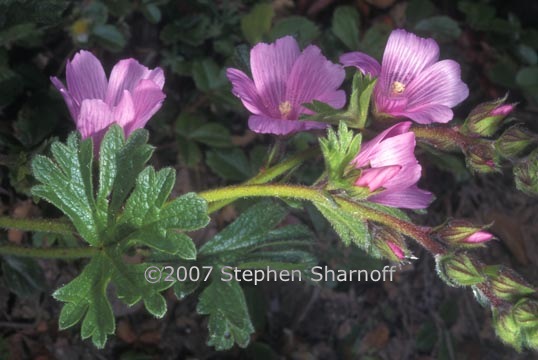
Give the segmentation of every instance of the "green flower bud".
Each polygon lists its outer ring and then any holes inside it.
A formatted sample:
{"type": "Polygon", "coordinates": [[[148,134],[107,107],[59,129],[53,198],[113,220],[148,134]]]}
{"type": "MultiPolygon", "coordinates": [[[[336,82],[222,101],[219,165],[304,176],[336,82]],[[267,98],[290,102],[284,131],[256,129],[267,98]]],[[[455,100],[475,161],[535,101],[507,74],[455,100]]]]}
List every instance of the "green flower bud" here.
{"type": "Polygon", "coordinates": [[[536,350],[538,350],[538,327],[534,327],[532,328],[524,329],[523,332],[525,339],[526,348],[527,347],[536,350]]]}
{"type": "Polygon", "coordinates": [[[495,146],[497,150],[503,157],[508,158],[514,158],[523,153],[528,149],[530,145],[537,142],[538,138],[536,135],[525,129],[518,126],[513,126],[506,130],[495,142],[495,146]]]}
{"type": "Polygon", "coordinates": [[[460,253],[458,254],[453,254],[438,256],[436,257],[437,269],[440,276],[449,286],[467,286],[479,284],[485,281],[485,277],[480,270],[465,253],[460,253]]]}
{"type": "Polygon", "coordinates": [[[483,269],[490,279],[490,287],[494,295],[499,298],[508,301],[514,301],[524,296],[532,294],[536,292],[536,290],[512,270],[501,266],[490,266],[483,269]]]}
{"type": "Polygon", "coordinates": [[[535,150],[525,159],[521,161],[514,167],[514,171],[516,187],[521,191],[529,195],[538,195],[538,150],[535,150]]]}
{"type": "Polygon", "coordinates": [[[376,248],[380,252],[381,256],[395,262],[400,262],[406,258],[412,257],[406,245],[404,237],[399,233],[387,227],[376,227],[373,232],[373,243],[376,248]]]}
{"type": "Polygon", "coordinates": [[[527,329],[534,328],[538,329],[538,302],[527,298],[523,298],[517,302],[514,306],[512,311],[515,319],[518,324],[522,327],[527,329]]]}
{"type": "Polygon", "coordinates": [[[494,147],[494,141],[478,140],[464,149],[467,166],[474,172],[483,173],[498,172],[499,170],[498,164],[499,160],[494,147]]]}
{"type": "Polygon", "coordinates": [[[478,105],[477,107],[473,109],[467,118],[462,129],[462,133],[477,136],[483,136],[487,137],[491,136],[497,132],[504,120],[513,110],[516,104],[503,104],[506,100],[507,96],[506,97],[478,105]]]}
{"type": "Polygon", "coordinates": [[[512,313],[507,309],[501,309],[493,308],[493,325],[495,329],[497,335],[503,341],[513,346],[516,350],[521,351],[524,339],[520,327],[514,318],[512,313]]]}
{"type": "Polygon", "coordinates": [[[445,224],[433,230],[433,234],[437,235],[440,239],[442,241],[450,245],[461,247],[473,247],[482,246],[483,243],[492,239],[493,235],[484,230],[488,226],[477,226],[466,220],[450,220],[445,224]]]}

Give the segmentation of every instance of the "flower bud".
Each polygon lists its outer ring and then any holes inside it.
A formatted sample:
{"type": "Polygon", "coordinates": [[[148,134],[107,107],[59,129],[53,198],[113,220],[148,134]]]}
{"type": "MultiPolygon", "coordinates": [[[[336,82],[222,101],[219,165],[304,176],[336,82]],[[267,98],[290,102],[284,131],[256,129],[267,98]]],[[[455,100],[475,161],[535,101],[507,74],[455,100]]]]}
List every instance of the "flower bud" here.
{"type": "Polygon", "coordinates": [[[411,256],[408,250],[403,236],[399,233],[389,228],[383,227],[376,227],[374,230],[373,243],[374,245],[380,253],[381,256],[395,262],[400,262],[406,258],[411,256]]]}
{"type": "Polygon", "coordinates": [[[493,325],[496,331],[497,336],[498,336],[506,343],[510,344],[516,348],[516,350],[520,351],[522,347],[523,343],[523,338],[520,327],[514,318],[513,313],[506,309],[493,308],[493,325]]]}
{"type": "Polygon", "coordinates": [[[525,152],[532,144],[537,142],[537,136],[525,129],[518,126],[513,126],[506,130],[495,142],[495,146],[497,150],[503,157],[508,158],[513,158],[518,156],[525,152]]]}
{"type": "Polygon", "coordinates": [[[485,281],[485,277],[480,270],[465,253],[460,253],[458,254],[450,254],[436,257],[437,269],[442,279],[446,281],[449,286],[466,286],[475,285],[484,281],[485,281]]]}
{"type": "Polygon", "coordinates": [[[535,150],[525,159],[521,161],[514,167],[514,171],[516,187],[521,191],[529,195],[538,195],[538,150],[535,150]]]}
{"type": "Polygon", "coordinates": [[[465,220],[451,220],[446,224],[437,229],[432,232],[438,236],[439,236],[440,240],[450,245],[465,247],[475,247],[480,246],[485,242],[491,240],[494,236],[490,233],[484,230],[488,226],[477,226],[465,220]]]}
{"type": "Polygon", "coordinates": [[[478,141],[466,147],[464,151],[466,156],[466,162],[468,167],[474,172],[484,173],[488,173],[498,171],[498,159],[496,153],[495,154],[494,142],[490,141],[485,141],[481,140],[483,141],[478,141]]]}
{"type": "Polygon", "coordinates": [[[527,298],[523,298],[516,303],[513,308],[513,313],[515,321],[523,328],[538,328],[538,302],[527,298]]]}
{"type": "Polygon", "coordinates": [[[499,298],[508,301],[513,301],[526,295],[532,294],[536,292],[531,286],[516,273],[510,269],[499,266],[490,266],[485,268],[485,272],[490,279],[490,287],[494,295],[499,298]]]}
{"type": "Polygon", "coordinates": [[[478,105],[477,107],[473,109],[467,118],[461,131],[470,135],[490,137],[501,127],[503,121],[513,110],[516,104],[503,104],[506,100],[507,96],[506,97],[478,105]]]}

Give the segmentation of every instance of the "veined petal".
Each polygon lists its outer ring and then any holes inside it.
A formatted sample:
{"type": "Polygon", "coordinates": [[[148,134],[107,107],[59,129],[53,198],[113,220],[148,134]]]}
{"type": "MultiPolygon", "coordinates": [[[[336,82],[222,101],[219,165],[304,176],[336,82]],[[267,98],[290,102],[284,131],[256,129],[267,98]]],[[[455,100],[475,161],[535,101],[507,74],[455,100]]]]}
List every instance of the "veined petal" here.
{"type": "Polygon", "coordinates": [[[414,153],[414,149],[416,144],[414,132],[407,132],[405,133],[386,138],[377,145],[369,154],[370,164],[373,167],[378,167],[398,164],[402,165],[410,163],[416,163],[416,159],[414,153]]]}
{"type": "Polygon", "coordinates": [[[356,186],[368,187],[371,192],[375,191],[381,187],[385,187],[385,183],[395,177],[400,171],[402,167],[399,165],[393,165],[381,167],[371,168],[363,170],[360,177],[355,183],[356,186]]]}
{"type": "Polygon", "coordinates": [[[131,58],[119,61],[112,70],[110,77],[105,100],[108,105],[115,106],[120,101],[124,90],[130,91],[132,93],[140,81],[145,79],[152,80],[161,90],[164,85],[164,74],[162,68],[156,68],[151,70],[144,66],[134,59],[131,58]]]}
{"type": "MultiPolygon", "coordinates": [[[[296,117],[303,112],[301,104],[311,102],[312,100],[331,99],[335,97],[332,93],[337,92],[345,78],[345,71],[340,65],[332,63],[323,56],[320,49],[316,46],[311,45],[304,49],[302,53],[295,62],[292,69],[287,82],[285,100],[290,102],[294,109],[300,109],[299,113],[292,115],[292,118],[296,117]]],[[[340,101],[328,104],[334,107],[338,105],[344,106],[340,101]]]]}
{"type": "Polygon", "coordinates": [[[285,101],[284,97],[286,93],[286,84],[294,63],[300,54],[299,46],[296,40],[290,36],[286,36],[277,40],[273,44],[260,43],[253,47],[250,53],[251,69],[255,86],[264,106],[268,110],[268,114],[276,118],[280,116],[279,109],[279,105],[285,101]]]}
{"type": "Polygon", "coordinates": [[[140,81],[133,91],[132,94],[135,112],[134,121],[125,126],[125,132],[127,136],[136,129],[144,127],[147,122],[161,107],[166,96],[161,89],[153,80],[145,79],[140,81]]]}
{"type": "Polygon", "coordinates": [[[56,88],[62,95],[70,113],[75,123],[77,123],[77,121],[80,109],[80,105],[76,102],[60,80],[56,77],[50,77],[51,81],[56,88]]]}
{"type": "Polygon", "coordinates": [[[408,109],[398,112],[394,112],[392,115],[399,117],[405,117],[411,119],[416,122],[420,124],[441,123],[446,123],[453,119],[453,111],[449,107],[442,105],[436,105],[432,104],[408,109]]]}
{"type": "Polygon", "coordinates": [[[134,102],[130,92],[124,89],[123,95],[120,101],[117,106],[113,108],[113,121],[119,125],[124,129],[131,123],[135,120],[136,115],[134,102]]]}
{"type": "Polygon", "coordinates": [[[427,39],[419,37],[402,29],[398,29],[393,31],[389,37],[383,56],[381,72],[376,87],[384,94],[389,95],[393,90],[393,84],[398,83],[406,86],[424,69],[436,62],[439,56],[439,48],[436,42],[432,38],[427,39]]]}
{"type": "Polygon", "coordinates": [[[379,146],[379,143],[386,139],[402,134],[407,133],[411,125],[411,122],[407,121],[398,123],[378,134],[375,138],[361,145],[361,149],[357,157],[353,161],[356,167],[368,166],[372,152],[379,146]]]}
{"type": "MultiPolygon", "coordinates": [[[[338,91],[328,92],[320,96],[316,97],[315,101],[316,100],[326,103],[332,106],[333,108],[338,109],[342,108],[346,103],[346,94],[344,90],[336,90],[338,91]]],[[[315,113],[306,108],[302,107],[301,113],[308,114],[312,114],[315,113]]]]}
{"type": "Polygon", "coordinates": [[[228,68],[226,72],[226,76],[232,84],[232,93],[239,98],[245,107],[253,114],[260,115],[265,113],[268,114],[267,110],[261,99],[253,82],[245,73],[237,69],[232,68],[228,68]]]}
{"type": "Polygon", "coordinates": [[[433,199],[433,195],[429,192],[422,190],[415,186],[413,186],[408,188],[399,190],[389,191],[383,191],[380,193],[370,196],[367,200],[388,206],[401,208],[416,209],[422,209],[427,208],[433,199]]]}
{"type": "Polygon", "coordinates": [[[458,104],[467,98],[469,91],[467,85],[461,81],[461,76],[460,65],[454,61],[450,60],[444,60],[431,65],[415,77],[408,85],[405,91],[409,101],[407,106],[409,111],[414,108],[429,105],[443,105],[451,108],[458,104]]]}
{"type": "Polygon", "coordinates": [[[110,107],[103,100],[97,99],[89,99],[82,101],[79,118],[77,125],[77,128],[81,134],[83,139],[88,137],[92,137],[101,131],[105,129],[114,122],[114,114],[110,107]]]}
{"type": "Polygon", "coordinates": [[[493,237],[494,236],[490,233],[485,231],[478,231],[476,232],[465,239],[464,242],[471,243],[481,243],[486,242],[492,239],[493,237]]]}
{"type": "Polygon", "coordinates": [[[358,52],[349,52],[351,53],[346,53],[340,56],[339,60],[341,64],[347,67],[353,66],[357,68],[361,73],[365,75],[369,75],[373,77],[377,77],[381,70],[381,66],[377,60],[370,56],[364,53],[358,52]]]}
{"type": "Polygon", "coordinates": [[[67,85],[69,92],[76,103],[81,104],[83,99],[99,99],[104,100],[107,87],[107,79],[103,67],[97,58],[89,51],[82,50],[74,56],[72,61],[67,61],[66,74],[67,85]]]}
{"type": "Polygon", "coordinates": [[[288,120],[277,119],[261,115],[251,115],[248,122],[249,128],[253,131],[259,133],[268,133],[278,135],[287,135],[296,132],[315,129],[325,129],[328,125],[324,123],[310,121],[288,120]]]}

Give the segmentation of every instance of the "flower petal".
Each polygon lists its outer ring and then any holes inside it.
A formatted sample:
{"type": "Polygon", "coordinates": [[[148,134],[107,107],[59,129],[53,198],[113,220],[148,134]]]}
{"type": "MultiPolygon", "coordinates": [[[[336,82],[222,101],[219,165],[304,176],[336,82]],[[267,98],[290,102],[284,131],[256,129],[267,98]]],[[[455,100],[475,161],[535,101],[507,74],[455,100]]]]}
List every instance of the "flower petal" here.
{"type": "Polygon", "coordinates": [[[286,83],[294,63],[301,53],[297,42],[292,36],[286,36],[277,40],[273,44],[260,43],[253,47],[250,53],[251,69],[255,86],[265,108],[269,110],[267,115],[277,118],[280,116],[279,109],[279,104],[285,101],[284,97],[286,93],[286,83]]]}
{"type": "Polygon", "coordinates": [[[70,113],[75,123],[77,123],[77,121],[80,109],[80,105],[76,102],[60,80],[56,77],[50,77],[50,79],[53,84],[62,95],[70,113]]]}
{"type": "Polygon", "coordinates": [[[388,206],[401,208],[416,209],[422,209],[427,208],[433,199],[433,195],[429,192],[419,189],[416,185],[405,189],[390,191],[384,191],[378,194],[373,195],[368,198],[368,200],[374,202],[388,206]]]}
{"type": "MultiPolygon", "coordinates": [[[[316,46],[311,45],[307,47],[297,59],[294,64],[287,82],[285,100],[290,102],[295,110],[300,109],[298,113],[289,116],[296,119],[300,113],[304,113],[304,108],[300,105],[321,99],[330,100],[340,96],[335,94],[345,79],[345,70],[339,65],[331,62],[321,54],[321,50],[316,46]]],[[[335,108],[339,105],[343,106],[340,100],[329,104],[335,108]]]]}
{"type": "Polygon", "coordinates": [[[144,127],[147,122],[161,107],[163,102],[166,97],[160,86],[156,84],[153,80],[141,80],[132,93],[135,113],[134,121],[126,125],[125,132],[127,136],[136,129],[144,127]]]}
{"type": "Polygon", "coordinates": [[[453,111],[449,107],[442,105],[424,105],[424,106],[407,109],[403,111],[398,112],[394,112],[392,115],[399,117],[405,117],[411,119],[416,122],[420,124],[441,123],[446,123],[453,119],[453,111]]]}
{"type": "Polygon", "coordinates": [[[301,131],[315,129],[325,129],[328,125],[324,123],[310,121],[288,120],[276,119],[261,115],[251,115],[248,122],[249,128],[253,131],[259,133],[268,133],[278,135],[286,135],[301,131]]]}
{"type": "Polygon", "coordinates": [[[127,126],[135,120],[136,115],[134,102],[130,92],[124,89],[123,95],[120,101],[117,106],[113,108],[113,121],[122,127],[127,134],[125,130],[127,126]]]}
{"type": "Polygon", "coordinates": [[[400,171],[402,167],[399,165],[390,165],[392,166],[377,167],[363,170],[359,179],[355,183],[356,186],[368,187],[371,192],[375,191],[381,187],[385,187],[385,183],[396,176],[400,171]]]}
{"type": "Polygon", "coordinates": [[[375,138],[361,145],[361,149],[358,155],[353,161],[356,167],[362,167],[368,165],[369,163],[372,152],[379,146],[379,143],[386,139],[402,134],[407,133],[411,125],[411,122],[407,121],[398,123],[378,134],[375,138]]]}
{"type": "Polygon", "coordinates": [[[409,99],[406,110],[411,113],[414,108],[419,108],[428,105],[443,105],[451,108],[458,104],[467,98],[469,91],[467,85],[462,82],[460,74],[461,73],[459,64],[451,60],[444,60],[438,62],[427,68],[414,78],[408,85],[406,89],[406,95],[409,99]]]}
{"type": "Polygon", "coordinates": [[[251,113],[259,115],[266,113],[269,114],[261,99],[253,82],[245,73],[237,69],[232,68],[228,68],[226,72],[227,77],[232,84],[232,93],[241,100],[243,104],[251,113]]]}
{"type": "Polygon", "coordinates": [[[162,68],[156,68],[151,70],[141,64],[136,60],[131,58],[119,61],[112,70],[109,81],[108,87],[106,93],[106,103],[112,106],[117,105],[123,94],[123,90],[129,91],[132,93],[140,81],[145,79],[152,80],[161,90],[164,85],[164,74],[162,68]]]}
{"type": "Polygon", "coordinates": [[[82,101],[79,118],[77,125],[77,128],[81,134],[83,139],[88,137],[92,137],[102,130],[106,129],[111,124],[114,122],[114,115],[112,109],[103,100],[97,99],[88,99],[83,101],[82,101]]]}
{"type": "Polygon", "coordinates": [[[74,56],[72,61],[68,61],[66,68],[66,75],[67,85],[69,92],[76,103],[81,104],[84,99],[99,99],[104,100],[107,87],[107,79],[103,68],[100,62],[91,52],[82,50],[74,56]]]}
{"type": "Polygon", "coordinates": [[[361,73],[365,75],[369,75],[373,77],[377,77],[381,70],[381,66],[377,60],[370,56],[364,53],[358,52],[349,52],[351,53],[346,53],[340,56],[339,60],[341,64],[347,67],[353,66],[357,68],[361,73]]]}

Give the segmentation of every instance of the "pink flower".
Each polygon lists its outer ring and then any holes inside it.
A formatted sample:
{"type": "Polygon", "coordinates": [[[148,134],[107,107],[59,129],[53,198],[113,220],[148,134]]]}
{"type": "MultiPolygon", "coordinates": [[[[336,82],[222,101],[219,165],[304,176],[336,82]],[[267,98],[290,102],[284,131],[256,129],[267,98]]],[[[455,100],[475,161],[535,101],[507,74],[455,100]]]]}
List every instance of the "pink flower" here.
{"type": "Polygon", "coordinates": [[[253,47],[250,54],[250,59],[252,74],[252,80],[243,72],[237,69],[229,68],[226,73],[228,78],[232,84],[232,91],[252,114],[248,123],[251,130],[260,133],[270,133],[278,135],[284,135],[305,130],[326,128],[327,124],[311,121],[299,121],[299,115],[312,113],[301,105],[317,100],[327,103],[335,108],[342,108],[345,103],[345,92],[339,89],[345,77],[344,69],[339,65],[332,63],[325,58],[318,47],[310,45],[301,52],[297,41],[290,35],[277,40],[273,44],[260,43],[253,47]]]}
{"type": "Polygon", "coordinates": [[[432,39],[421,38],[404,30],[399,29],[393,31],[388,40],[384,53],[381,66],[373,58],[366,54],[357,52],[342,55],[340,62],[345,66],[356,66],[361,72],[374,76],[379,76],[373,95],[376,113],[385,114],[395,117],[405,117],[422,124],[436,123],[446,123],[453,118],[452,108],[467,98],[469,92],[467,86],[461,81],[459,64],[451,60],[438,61],[439,57],[439,48],[436,42],[432,39]]]}
{"type": "Polygon", "coordinates": [[[492,239],[493,237],[494,236],[490,233],[485,231],[477,231],[471,235],[466,238],[463,242],[470,243],[481,243],[486,242],[492,239]]]}
{"type": "Polygon", "coordinates": [[[100,62],[92,53],[83,50],[74,55],[72,60],[67,63],[66,71],[67,89],[57,77],[51,77],[52,83],[62,94],[77,127],[83,138],[92,137],[96,142],[100,140],[109,125],[116,123],[122,127],[127,136],[134,130],[144,127],[147,122],[160,108],[165,97],[162,89],[164,85],[164,74],[161,68],[150,70],[133,59],[127,59],[119,61],[112,70],[109,81],[100,62]]]}
{"type": "Polygon", "coordinates": [[[417,187],[417,183],[421,176],[421,167],[414,155],[414,149],[416,144],[414,132],[409,131],[411,121],[399,123],[387,129],[371,140],[363,144],[358,155],[353,161],[353,165],[358,169],[362,169],[361,174],[355,183],[356,186],[367,187],[372,194],[368,197],[370,201],[389,206],[402,208],[419,209],[426,208],[432,200],[432,194],[417,187]]]}

